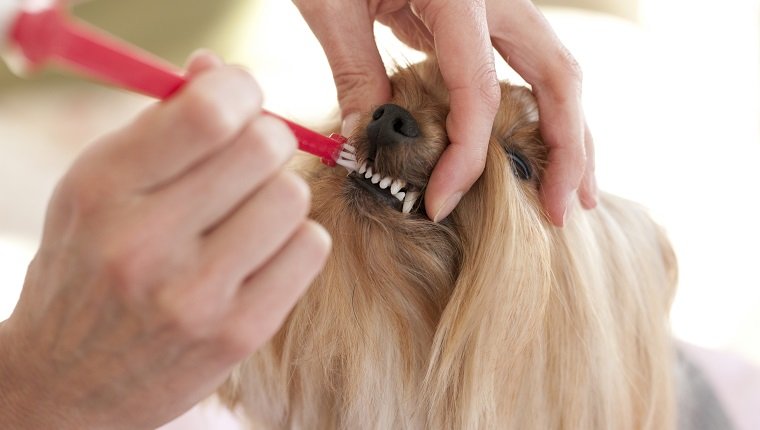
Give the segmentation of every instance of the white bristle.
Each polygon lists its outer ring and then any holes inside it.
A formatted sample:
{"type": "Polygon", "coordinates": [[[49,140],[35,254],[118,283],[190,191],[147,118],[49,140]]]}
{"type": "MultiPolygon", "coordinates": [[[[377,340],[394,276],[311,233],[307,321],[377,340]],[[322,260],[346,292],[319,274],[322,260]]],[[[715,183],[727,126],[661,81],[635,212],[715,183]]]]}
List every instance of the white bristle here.
{"type": "Polygon", "coordinates": [[[356,155],[351,153],[345,152],[341,152],[340,155],[339,159],[344,159],[353,161],[357,161],[356,155]]]}
{"type": "Polygon", "coordinates": [[[337,164],[342,166],[349,170],[349,173],[357,170],[358,169],[358,165],[356,161],[349,160],[343,159],[338,159],[336,162],[337,164]]]}

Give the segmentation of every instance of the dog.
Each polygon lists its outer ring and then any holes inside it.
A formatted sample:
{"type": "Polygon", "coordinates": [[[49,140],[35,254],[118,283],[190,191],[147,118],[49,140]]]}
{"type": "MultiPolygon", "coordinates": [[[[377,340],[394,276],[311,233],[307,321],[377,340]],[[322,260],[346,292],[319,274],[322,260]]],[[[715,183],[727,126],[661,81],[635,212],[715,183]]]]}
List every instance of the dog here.
{"type": "Polygon", "coordinates": [[[356,147],[360,170],[350,174],[309,162],[298,168],[313,188],[311,217],[326,227],[333,237],[333,251],[326,266],[273,339],[235,369],[218,393],[228,406],[243,408],[254,429],[671,429],[677,427],[676,356],[667,318],[678,281],[675,253],[661,228],[640,205],[602,192],[596,210],[573,210],[564,228],[552,226],[542,208],[538,192],[549,154],[539,132],[537,103],[529,89],[501,82],[501,101],[488,147],[484,172],[448,218],[435,224],[424,211],[424,194],[428,177],[448,142],[445,127],[450,101],[435,58],[396,71],[391,77],[393,101],[365,113],[348,141],[356,147]]]}

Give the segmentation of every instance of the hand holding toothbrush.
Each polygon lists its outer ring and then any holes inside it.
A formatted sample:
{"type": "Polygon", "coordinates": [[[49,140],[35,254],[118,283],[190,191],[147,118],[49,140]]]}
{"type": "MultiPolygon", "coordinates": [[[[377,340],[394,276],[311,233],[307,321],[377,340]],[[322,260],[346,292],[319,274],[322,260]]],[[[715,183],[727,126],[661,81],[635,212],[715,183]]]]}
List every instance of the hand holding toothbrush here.
{"type": "Polygon", "coordinates": [[[203,54],[190,63],[189,84],[168,101],[151,106],[131,124],[101,139],[79,158],[59,184],[50,203],[41,247],[29,269],[20,301],[11,318],[0,324],[0,422],[9,428],[155,428],[184,412],[216,389],[234,363],[253,352],[273,334],[326,259],[331,240],[323,229],[307,219],[310,197],[305,182],[282,168],[297,146],[285,124],[261,113],[261,93],[252,78],[240,69],[223,65],[215,58],[203,54]]]}

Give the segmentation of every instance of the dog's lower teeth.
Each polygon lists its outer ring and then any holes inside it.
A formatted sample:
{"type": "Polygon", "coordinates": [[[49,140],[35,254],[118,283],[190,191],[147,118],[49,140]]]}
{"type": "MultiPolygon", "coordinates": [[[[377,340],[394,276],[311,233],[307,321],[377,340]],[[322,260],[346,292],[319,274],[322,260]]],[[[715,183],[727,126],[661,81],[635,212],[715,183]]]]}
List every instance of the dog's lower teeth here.
{"type": "Polygon", "coordinates": [[[404,201],[405,195],[405,193],[403,192],[399,192],[393,195],[400,201],[404,201]]]}

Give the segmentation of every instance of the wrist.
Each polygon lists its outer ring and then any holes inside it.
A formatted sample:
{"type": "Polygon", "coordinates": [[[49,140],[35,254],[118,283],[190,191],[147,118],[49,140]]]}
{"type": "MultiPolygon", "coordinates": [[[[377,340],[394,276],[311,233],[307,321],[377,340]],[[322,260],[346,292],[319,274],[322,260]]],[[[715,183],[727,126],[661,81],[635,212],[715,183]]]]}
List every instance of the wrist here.
{"type": "Polygon", "coordinates": [[[0,321],[0,420],[4,427],[33,430],[54,428],[63,430],[76,427],[69,425],[68,421],[60,415],[60,407],[50,407],[52,402],[48,402],[44,386],[46,378],[35,377],[31,357],[26,356],[23,346],[12,334],[12,320],[0,321]]]}

